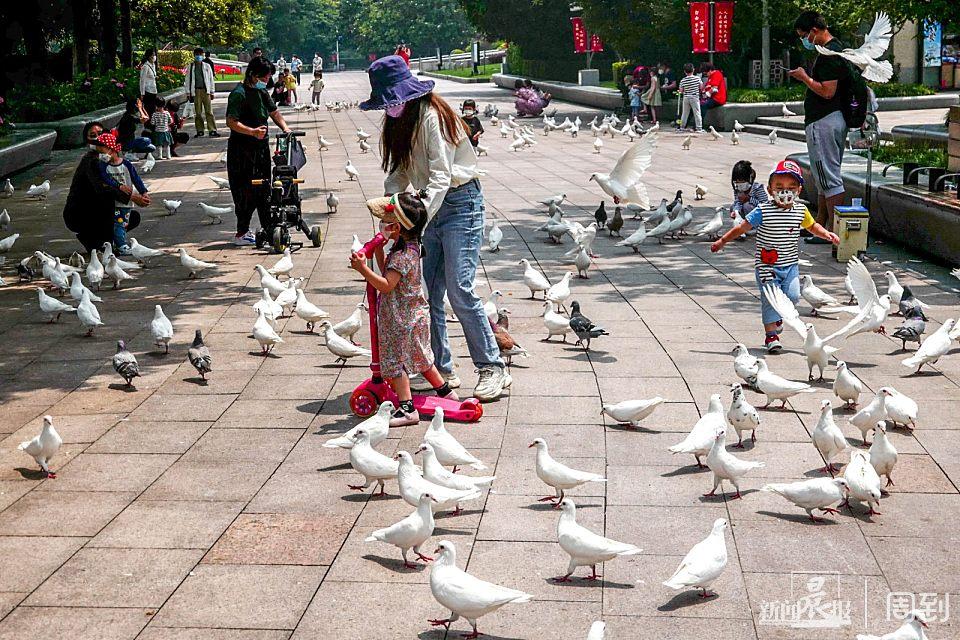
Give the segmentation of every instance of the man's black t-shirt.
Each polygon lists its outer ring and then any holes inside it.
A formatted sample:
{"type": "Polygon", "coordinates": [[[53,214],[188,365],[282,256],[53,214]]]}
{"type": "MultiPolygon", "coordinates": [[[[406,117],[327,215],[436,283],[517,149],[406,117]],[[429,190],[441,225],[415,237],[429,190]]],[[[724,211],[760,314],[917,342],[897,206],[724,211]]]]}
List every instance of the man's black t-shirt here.
{"type": "MultiPolygon", "coordinates": [[[[839,56],[818,55],[815,61],[810,76],[818,82],[838,80],[837,90],[830,100],[821,97],[808,88],[804,100],[804,106],[805,126],[817,121],[836,111],[841,111],[850,91],[849,67],[846,62],[839,56]]],[[[838,39],[834,38],[822,46],[834,51],[842,51],[845,47],[838,39]]]]}

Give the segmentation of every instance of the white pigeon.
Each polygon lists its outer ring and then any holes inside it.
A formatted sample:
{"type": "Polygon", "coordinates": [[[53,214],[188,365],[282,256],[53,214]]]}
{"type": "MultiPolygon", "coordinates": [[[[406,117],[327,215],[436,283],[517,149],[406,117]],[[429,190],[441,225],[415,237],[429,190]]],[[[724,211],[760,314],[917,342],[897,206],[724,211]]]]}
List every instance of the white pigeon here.
{"type": "Polygon", "coordinates": [[[711,532],[706,538],[692,547],[681,561],[674,574],[662,584],[677,591],[692,588],[701,590],[701,597],[709,597],[708,589],[722,574],[727,564],[728,559],[725,538],[725,532],[728,527],[727,520],[719,518],[714,521],[711,532]]]}
{"type": "Polygon", "coordinates": [[[726,414],[727,421],[733,426],[738,436],[738,443],[733,447],[738,448],[744,448],[743,441],[743,431],[751,430],[751,441],[756,442],[756,430],[760,425],[760,413],[746,399],[740,384],[734,382],[731,386],[733,398],[730,406],[726,414]]]}
{"type": "Polygon", "coordinates": [[[601,153],[602,148],[604,144],[602,138],[595,138],[593,145],[593,152],[597,154],[601,153]]]}
{"type": "Polygon", "coordinates": [[[759,367],[760,359],[750,354],[746,346],[739,342],[734,348],[732,352],[734,356],[734,370],[737,376],[749,385],[753,387],[756,383],[757,374],[759,373],[759,367]]]}
{"type": "Polygon", "coordinates": [[[720,134],[712,125],[707,128],[713,140],[719,141],[724,139],[724,135],[720,134]]]}
{"type": "Polygon", "coordinates": [[[483,307],[484,312],[491,323],[495,323],[498,319],[499,313],[497,304],[499,300],[503,295],[501,291],[497,290],[493,290],[489,295],[486,301],[484,302],[483,307]]]}
{"type": "Polygon", "coordinates": [[[542,438],[537,438],[530,444],[528,448],[536,447],[536,474],[540,480],[555,490],[555,495],[540,498],[538,502],[552,502],[557,508],[565,496],[565,491],[578,487],[589,482],[608,482],[602,475],[573,469],[557,461],[550,455],[546,441],[542,438]]]}
{"type": "Polygon", "coordinates": [[[476,470],[483,470],[487,468],[480,460],[473,455],[446,430],[444,423],[444,409],[438,405],[423,438],[424,442],[431,445],[438,461],[441,465],[453,467],[454,473],[461,466],[468,466],[476,470]]]}
{"type": "Polygon", "coordinates": [[[46,294],[41,287],[36,288],[38,293],[39,301],[39,305],[41,312],[47,316],[49,323],[56,322],[62,313],[76,312],[75,308],[56,299],[46,294]]]}
{"type": "Polygon", "coordinates": [[[385,528],[373,531],[364,541],[369,542],[384,542],[392,545],[400,549],[402,553],[404,566],[411,569],[417,568],[407,560],[408,551],[412,549],[417,558],[425,562],[430,562],[434,559],[425,555],[421,551],[421,547],[433,534],[435,523],[431,506],[435,499],[428,493],[424,493],[420,497],[415,511],[398,522],[385,528]]]}
{"type": "Polygon", "coordinates": [[[331,143],[327,140],[326,140],[324,136],[320,135],[319,140],[320,147],[318,148],[321,152],[329,149],[331,143]]]}
{"type": "Polygon", "coordinates": [[[338,209],[339,203],[339,199],[333,192],[329,192],[326,199],[326,203],[329,213],[336,213],[338,209]]]}
{"type": "Polygon", "coordinates": [[[887,387],[890,393],[890,397],[885,401],[886,417],[894,426],[901,425],[910,429],[915,428],[918,415],[918,406],[915,401],[892,387],[887,387]]]}
{"type": "Polygon", "coordinates": [[[356,133],[358,141],[364,141],[370,139],[370,134],[364,131],[361,127],[357,127],[356,133]]]}
{"type": "Polygon", "coordinates": [[[154,169],[156,164],[156,160],[152,154],[153,153],[148,153],[145,159],[140,168],[140,172],[145,174],[150,172],[154,169]]]}
{"type": "Polygon", "coordinates": [[[531,294],[530,299],[536,299],[537,292],[542,292],[546,294],[550,287],[550,283],[542,273],[533,267],[528,259],[524,258],[518,263],[524,267],[523,278],[524,285],[529,289],[531,294]]]}
{"type": "Polygon", "coordinates": [[[326,448],[337,448],[350,449],[356,444],[355,435],[361,429],[366,431],[371,446],[376,446],[387,438],[389,431],[389,422],[392,414],[396,408],[392,402],[388,400],[381,403],[377,411],[371,416],[340,436],[327,440],[322,446],[326,448]]]}
{"type": "Polygon", "coordinates": [[[252,334],[259,344],[263,355],[269,354],[276,344],[283,343],[283,339],[278,335],[273,326],[261,309],[256,309],[257,318],[252,330],[252,334]]]}
{"type": "Polygon", "coordinates": [[[198,205],[205,215],[207,217],[211,219],[211,224],[218,224],[222,223],[222,217],[234,212],[233,204],[225,207],[219,207],[200,202],[198,205]]]}
{"type": "Polygon", "coordinates": [[[362,301],[356,305],[356,309],[344,320],[332,326],[332,328],[335,334],[353,343],[353,337],[359,330],[362,326],[363,322],[363,313],[368,309],[362,301]]]}
{"type": "Polygon", "coordinates": [[[771,145],[775,145],[777,141],[778,137],[777,131],[772,129],[768,135],[768,140],[771,145]]]}
{"type": "Polygon", "coordinates": [[[102,302],[102,298],[96,295],[86,287],[82,283],[79,273],[75,272],[70,275],[70,291],[71,297],[78,301],[81,300],[84,291],[88,292],[91,301],[102,302]]]}
{"type": "Polygon", "coordinates": [[[682,150],[689,150],[691,146],[692,140],[692,135],[687,135],[682,141],[681,146],[682,150]]]}
{"type": "Polygon", "coordinates": [[[276,320],[283,316],[283,307],[271,298],[268,288],[262,288],[262,297],[252,306],[255,312],[262,312],[265,317],[276,327],[276,320]]]}
{"type": "Polygon", "coordinates": [[[498,223],[497,219],[492,219],[492,225],[488,233],[488,244],[490,252],[498,252],[500,249],[500,244],[503,239],[503,232],[498,223]]]}
{"type": "Polygon", "coordinates": [[[887,477],[886,486],[894,485],[891,474],[898,460],[898,453],[896,449],[886,436],[886,424],[882,421],[877,423],[874,429],[874,438],[869,451],[871,464],[879,475],[887,477]]]}
{"type": "MultiPolygon", "coordinates": [[[[658,239],[658,243],[662,244],[662,237],[670,233],[671,228],[674,224],[674,220],[668,215],[665,215],[656,226],[646,232],[646,237],[654,237],[658,239]]],[[[678,210],[677,215],[677,219],[680,219],[680,213],[678,210]]]]}
{"type": "Polygon", "coordinates": [[[828,344],[819,337],[813,324],[804,324],[800,319],[799,313],[793,303],[781,289],[773,284],[767,284],[762,289],[762,293],[770,305],[781,317],[783,323],[797,332],[804,341],[804,352],[806,357],[808,369],[808,380],[813,380],[812,368],[817,367],[819,371],[819,381],[823,381],[823,373],[831,358],[839,349],[828,344]]]}
{"type": "Polygon", "coordinates": [[[285,275],[289,276],[294,267],[290,248],[286,248],[283,252],[283,255],[277,261],[268,271],[273,276],[285,275]]]}
{"type": "MultiPolygon", "coordinates": [[[[353,436],[354,444],[350,449],[349,459],[352,468],[363,476],[366,482],[362,485],[347,485],[352,490],[363,491],[369,487],[375,482],[380,487],[379,495],[385,495],[385,480],[398,478],[398,462],[378,452],[371,447],[370,436],[365,429],[360,428],[355,431],[353,436]]],[[[416,506],[419,506],[419,496],[418,496],[416,506]]]]}
{"type": "Polygon", "coordinates": [[[878,60],[886,51],[889,46],[892,35],[892,28],[889,16],[885,13],[881,12],[876,14],[875,21],[860,47],[854,49],[848,48],[838,52],[816,44],[816,49],[819,54],[829,56],[839,56],[858,67],[866,80],[883,83],[889,81],[893,75],[893,68],[891,62],[887,60],[878,60]]]}
{"type": "Polygon", "coordinates": [[[927,637],[923,630],[927,625],[923,618],[922,613],[918,610],[912,610],[906,617],[902,625],[897,629],[889,633],[880,636],[865,634],[858,634],[855,640],[927,640],[927,637]]]}
{"type": "Polygon", "coordinates": [[[105,274],[114,281],[114,289],[118,288],[123,280],[134,280],[135,278],[126,272],[120,265],[118,260],[115,255],[110,255],[107,259],[105,267],[105,274]]]}
{"type": "Polygon", "coordinates": [[[637,427],[641,421],[653,413],[657,406],[665,402],[665,399],[659,396],[648,399],[625,400],[618,403],[610,403],[602,405],[601,414],[605,414],[616,420],[620,424],[627,424],[633,427],[637,427]]]}
{"type": "Polygon", "coordinates": [[[352,237],[351,250],[351,254],[355,253],[359,253],[363,248],[363,244],[358,238],[357,234],[353,234],[352,237]]]}
{"type": "Polygon", "coordinates": [[[435,501],[430,505],[434,512],[454,508],[452,515],[456,516],[462,513],[459,503],[465,501],[473,500],[482,496],[480,489],[473,487],[465,490],[448,488],[425,479],[421,470],[415,463],[410,453],[405,451],[398,451],[394,457],[398,462],[398,480],[400,496],[411,506],[417,506],[421,493],[430,493],[435,501]]]}
{"type": "Polygon", "coordinates": [[[59,257],[51,260],[46,257],[40,252],[34,252],[42,261],[42,273],[51,283],[53,287],[60,292],[65,291],[69,289],[70,284],[60,262],[59,257]]]}
{"type": "Polygon", "coordinates": [[[169,215],[174,215],[182,204],[182,200],[168,200],[164,199],[163,202],[164,207],[167,211],[169,215]]]}
{"type": "Polygon", "coordinates": [[[707,410],[694,425],[690,432],[682,442],[667,449],[673,453],[694,454],[697,466],[703,468],[700,457],[707,455],[712,448],[717,432],[724,429],[726,421],[720,395],[714,393],[710,398],[707,410]]]}
{"type": "Polygon", "coordinates": [[[8,198],[13,196],[15,189],[10,179],[8,178],[4,180],[3,191],[3,197],[8,198]]]}
{"type": "Polygon", "coordinates": [[[824,399],[821,403],[821,415],[811,435],[812,443],[826,462],[822,470],[833,476],[835,472],[833,459],[848,448],[847,440],[833,418],[833,410],[830,400],[824,399]]]}
{"type": "Polygon", "coordinates": [[[566,194],[556,194],[538,202],[543,205],[549,207],[553,206],[558,207],[563,203],[566,198],[566,194]]]}
{"type": "Polygon", "coordinates": [[[785,103],[781,103],[781,112],[783,117],[790,117],[798,115],[789,109],[785,103]]]}
{"type": "Polygon", "coordinates": [[[349,181],[359,180],[359,172],[349,159],[344,166],[344,170],[348,180],[349,181]]]}
{"type": "Polygon", "coordinates": [[[610,174],[593,172],[589,179],[595,181],[606,194],[611,196],[616,204],[625,203],[635,203],[646,209],[650,207],[648,193],[645,185],[640,181],[646,171],[652,163],[653,153],[657,143],[657,134],[647,134],[638,142],[633,144],[620,156],[610,174]]]}
{"type": "Polygon", "coordinates": [[[925,339],[915,353],[910,357],[901,361],[901,365],[911,368],[916,368],[914,373],[918,373],[924,364],[934,364],[944,355],[950,351],[952,342],[950,335],[956,325],[956,319],[947,319],[936,331],[925,339]]]}
{"type": "Polygon", "coordinates": [[[15,233],[5,238],[0,239],[0,253],[5,253],[9,251],[20,236],[20,233],[15,233]]]}
{"type": "Polygon", "coordinates": [[[164,313],[160,305],[155,305],[155,313],[150,326],[153,339],[155,345],[164,347],[165,353],[169,353],[169,342],[173,339],[174,331],[172,323],[164,313]]]}
{"type": "Polygon", "coordinates": [[[850,371],[847,365],[844,361],[837,361],[836,365],[837,373],[833,385],[833,389],[834,395],[843,400],[846,408],[856,408],[859,401],[859,397],[863,390],[863,385],[859,379],[850,371]]]}
{"type": "Polygon", "coordinates": [[[53,418],[46,414],[43,418],[43,425],[40,433],[31,440],[22,442],[18,446],[18,450],[23,451],[34,458],[46,478],[56,479],[57,475],[49,469],[49,463],[59,450],[62,443],[61,437],[53,425],[53,418]]]}
{"type": "Polygon", "coordinates": [[[741,132],[744,130],[744,126],[737,120],[735,119],[734,123],[733,128],[735,132],[741,132]]]}
{"type": "Polygon", "coordinates": [[[845,290],[850,297],[849,302],[851,303],[856,300],[856,293],[853,287],[851,279],[849,272],[845,275],[844,284],[845,290]]]}
{"type": "Polygon", "coordinates": [[[483,145],[478,144],[475,148],[478,157],[488,155],[489,151],[489,148],[483,145]]]}
{"type": "Polygon", "coordinates": [[[791,483],[773,483],[762,486],[761,491],[774,493],[783,497],[790,502],[806,511],[810,519],[815,522],[819,522],[823,519],[813,516],[813,510],[817,509],[824,513],[840,513],[830,505],[841,503],[848,495],[848,486],[846,480],[842,478],[815,478],[791,483]]]}
{"type": "Polygon", "coordinates": [[[588,279],[587,271],[588,271],[591,265],[591,259],[586,249],[580,248],[575,258],[574,262],[579,278],[588,279]]]}
{"type": "Polygon", "coordinates": [[[692,234],[696,236],[706,236],[710,239],[717,239],[722,233],[724,223],[723,218],[725,211],[725,207],[715,207],[715,213],[711,219],[698,228],[692,231],[692,234]]]}
{"type": "Polygon", "coordinates": [[[823,308],[839,304],[836,298],[827,294],[814,284],[811,275],[802,275],[800,278],[800,290],[801,296],[812,308],[812,315],[817,315],[819,310],[823,308]]]}
{"type": "Polygon", "coordinates": [[[361,140],[359,143],[360,153],[364,154],[371,150],[372,146],[367,142],[365,140],[361,140]]]}
{"type": "Polygon", "coordinates": [[[522,148],[526,146],[526,142],[522,137],[516,139],[510,143],[509,148],[515,152],[519,152],[522,148]]]}
{"type": "Polygon", "coordinates": [[[853,451],[850,462],[845,469],[843,476],[847,482],[849,490],[848,500],[854,500],[868,504],[869,508],[868,515],[882,515],[874,508],[879,506],[879,502],[881,498],[881,481],[879,475],[870,463],[868,453],[861,451],[853,451]]]}
{"type": "Polygon", "coordinates": [[[891,300],[891,307],[898,309],[904,292],[903,286],[899,282],[896,276],[893,272],[888,270],[884,274],[887,279],[888,285],[887,293],[891,300]]]}
{"type": "Polygon", "coordinates": [[[882,387],[877,392],[873,400],[862,408],[855,414],[849,418],[849,422],[858,428],[861,433],[861,439],[864,445],[866,445],[866,435],[875,427],[877,423],[887,418],[887,409],[886,404],[893,393],[890,387],[882,387]]]}
{"type": "Polygon", "coordinates": [[[706,457],[706,465],[713,473],[713,489],[703,497],[715,497],[718,486],[722,489],[722,482],[726,480],[733,484],[736,489],[736,493],[732,499],[738,499],[742,497],[740,491],[739,480],[750,471],[766,466],[764,462],[742,460],[727,451],[725,445],[725,429],[721,428],[717,431],[711,448],[706,457]]]}
{"type": "Polygon", "coordinates": [[[734,145],[739,145],[740,143],[741,138],[738,132],[734,131],[731,135],[731,144],[734,145]]]}
{"type": "Polygon", "coordinates": [[[77,312],[78,318],[82,326],[87,328],[87,336],[92,336],[96,327],[103,325],[99,312],[91,300],[89,290],[85,290],[82,294],[81,300],[77,307],[77,312]]]}
{"type": "Polygon", "coordinates": [[[127,261],[115,256],[111,243],[105,242],[102,247],[103,259],[103,263],[105,266],[108,260],[111,256],[116,257],[117,263],[122,269],[129,271],[142,269],[142,267],[139,263],[127,261]]]}
{"type": "Polygon", "coordinates": [[[305,321],[308,331],[312,332],[317,322],[329,319],[329,314],[321,308],[315,305],[307,299],[302,289],[296,288],[296,303],[294,309],[295,314],[301,319],[305,321]]]}
{"type": "Polygon", "coordinates": [[[883,325],[892,306],[889,294],[879,295],[875,284],[867,269],[858,258],[852,257],[847,264],[847,276],[857,302],[858,310],[854,318],[845,326],[823,340],[828,343],[839,337],[848,338],[859,333],[872,332],[885,333],[883,325]]]}
{"type": "Polygon", "coordinates": [[[221,190],[226,190],[230,188],[230,184],[229,180],[216,176],[210,175],[206,176],[221,190]]]}
{"type": "Polygon", "coordinates": [[[635,253],[639,253],[639,248],[645,240],[647,236],[647,230],[645,224],[641,223],[640,227],[635,231],[624,239],[617,242],[615,246],[626,246],[631,248],[635,253]]]}
{"type": "Polygon", "coordinates": [[[260,288],[267,288],[274,297],[278,296],[287,289],[287,286],[270,273],[266,268],[259,264],[254,266],[254,270],[258,273],[260,280],[260,288]]]}
{"type": "Polygon", "coordinates": [[[217,268],[216,264],[199,260],[189,255],[184,247],[178,250],[181,265],[188,270],[190,278],[198,276],[202,270],[213,269],[217,268]]]}
{"type": "Polygon", "coordinates": [[[596,569],[597,564],[609,561],[617,557],[640,554],[643,550],[633,545],[616,541],[599,535],[576,522],[576,507],[573,499],[565,498],[558,503],[561,511],[557,527],[557,537],[560,548],[570,556],[566,575],[552,579],[556,582],[568,582],[577,567],[588,566],[592,568],[592,574],[584,579],[589,580],[599,579],[596,569]]]}
{"type": "Polygon", "coordinates": [[[785,408],[788,399],[800,393],[811,393],[816,391],[807,384],[791,381],[781,377],[769,371],[765,360],[760,359],[758,363],[759,369],[755,386],[758,390],[766,396],[767,402],[764,407],[768,406],[775,400],[781,400],[781,408],[785,408]]]}
{"type": "Polygon", "coordinates": [[[337,356],[335,362],[341,362],[345,363],[348,359],[355,357],[364,357],[368,358],[372,355],[370,350],[354,344],[349,340],[337,334],[329,321],[324,320],[319,325],[324,334],[326,347],[333,355],[337,356]]]}
{"type": "Polygon", "coordinates": [[[587,640],[605,640],[606,636],[606,623],[603,621],[594,621],[591,626],[587,636],[587,640]]]}
{"type": "Polygon", "coordinates": [[[422,467],[424,479],[449,489],[462,491],[489,488],[495,480],[495,476],[470,476],[457,474],[446,469],[438,460],[433,446],[425,442],[420,445],[416,453],[421,454],[423,459],[422,467]]]}
{"type": "Polygon", "coordinates": [[[562,336],[563,342],[566,342],[566,336],[572,329],[569,318],[558,313],[555,308],[554,303],[548,300],[544,304],[544,310],[542,314],[544,326],[548,332],[548,334],[544,341],[549,341],[555,335],[562,336]]]}
{"type": "Polygon", "coordinates": [[[0,229],[8,229],[11,223],[11,218],[6,208],[0,212],[0,229]]]}
{"type": "Polygon", "coordinates": [[[161,250],[148,247],[138,242],[133,236],[128,238],[129,249],[134,258],[144,264],[148,258],[161,256],[165,255],[165,252],[161,250]]]}
{"type": "Polygon", "coordinates": [[[31,184],[26,193],[26,197],[33,197],[44,201],[51,189],[50,180],[44,180],[41,184],[37,185],[31,184]]]}
{"type": "Polygon", "coordinates": [[[441,541],[434,552],[436,556],[430,572],[430,586],[432,594],[439,604],[451,612],[449,617],[444,619],[433,619],[429,621],[433,626],[442,626],[448,630],[451,624],[462,617],[468,621],[474,631],[464,637],[476,638],[480,635],[477,629],[477,619],[511,603],[526,603],[533,599],[532,595],[481,580],[456,567],[456,552],[454,544],[448,541],[441,541]]]}
{"type": "Polygon", "coordinates": [[[562,278],[548,289],[545,295],[545,299],[562,307],[564,303],[570,296],[570,288],[569,284],[572,277],[572,272],[566,272],[562,278]]]}
{"type": "Polygon", "coordinates": [[[695,200],[703,200],[708,192],[708,188],[704,186],[699,184],[695,184],[694,190],[695,194],[695,200]]]}
{"type": "Polygon", "coordinates": [[[285,282],[285,288],[275,297],[275,301],[283,307],[285,316],[292,316],[292,310],[296,303],[297,299],[297,292],[304,279],[302,278],[291,278],[285,282]]]}

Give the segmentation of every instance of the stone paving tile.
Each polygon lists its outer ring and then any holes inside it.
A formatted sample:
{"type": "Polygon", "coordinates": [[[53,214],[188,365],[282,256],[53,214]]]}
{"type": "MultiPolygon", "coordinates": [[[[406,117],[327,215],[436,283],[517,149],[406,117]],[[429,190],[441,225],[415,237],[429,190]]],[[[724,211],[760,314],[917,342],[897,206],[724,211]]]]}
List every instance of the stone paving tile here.
{"type": "Polygon", "coordinates": [[[81,549],[24,601],[29,606],[116,607],[160,607],[196,563],[202,554],[197,550],[119,549],[81,549]]]}
{"type": "MultiPolygon", "coordinates": [[[[559,513],[551,504],[537,502],[540,496],[524,496],[491,494],[486,503],[486,510],[483,515],[477,535],[477,540],[488,541],[509,541],[556,542],[559,513]]],[[[595,532],[603,534],[604,524],[604,511],[602,498],[577,498],[577,519],[579,523],[595,532]]]]}
{"type": "Polygon", "coordinates": [[[206,549],[213,545],[242,509],[244,502],[194,501],[154,501],[141,499],[134,502],[89,542],[88,547],[188,549],[206,549]]]}
{"type": "Polygon", "coordinates": [[[253,497],[276,468],[276,463],[262,463],[247,461],[223,461],[212,468],[208,459],[198,461],[180,461],[170,466],[158,480],[143,494],[143,498],[150,500],[197,500],[246,501],[253,497]]]}
{"type": "Polygon", "coordinates": [[[654,637],[658,636],[675,640],[702,640],[705,629],[709,629],[709,636],[718,640],[741,640],[757,638],[752,621],[746,620],[715,618],[691,618],[664,616],[626,616],[605,614],[603,618],[607,625],[606,630],[609,637],[629,637],[640,629],[654,637]]]}
{"type": "Polygon", "coordinates": [[[277,630],[210,629],[206,628],[168,628],[149,625],[137,636],[141,640],[288,640],[291,631],[277,630]]]}
{"type": "Polygon", "coordinates": [[[619,467],[615,466],[608,466],[607,501],[608,506],[618,505],[649,506],[722,506],[722,503],[701,497],[712,487],[712,474],[708,469],[698,470],[693,464],[693,456],[676,457],[685,463],[688,457],[691,464],[682,467],[642,466],[619,467]]]}
{"type": "Polygon", "coordinates": [[[206,564],[196,567],[177,589],[154,619],[154,625],[170,627],[207,627],[249,629],[294,629],[321,582],[326,569],[322,567],[247,565],[216,565],[206,564]]]}
{"type": "Polygon", "coordinates": [[[46,482],[40,487],[39,491],[92,491],[103,490],[140,492],[144,490],[160,476],[176,459],[175,455],[155,454],[104,454],[82,453],[59,471],[55,482],[46,482]]]}
{"type": "Polygon", "coordinates": [[[87,541],[85,537],[3,536],[0,548],[0,565],[5,569],[0,575],[0,592],[12,591],[29,592],[34,589],[67,560],[87,541]],[[32,562],[24,562],[23,558],[32,558],[32,562]]]}
{"type": "MultiPolygon", "coordinates": [[[[476,541],[467,569],[472,574],[482,579],[489,580],[532,594],[538,600],[552,601],[599,602],[608,593],[621,589],[630,589],[634,586],[611,578],[609,567],[621,558],[597,567],[598,574],[606,577],[603,581],[576,580],[566,583],[555,583],[549,578],[564,575],[570,558],[555,542],[522,542],[476,541]]],[[[575,576],[589,575],[589,568],[580,567],[575,576]]]]}
{"type": "Polygon", "coordinates": [[[355,518],[344,516],[306,515],[300,514],[241,514],[231,525],[204,557],[203,562],[214,564],[313,565],[330,565],[341,547],[340,541],[350,530],[354,523],[355,518]]]}
{"type": "Polygon", "coordinates": [[[131,419],[149,420],[161,415],[165,420],[176,421],[216,421],[234,400],[236,396],[229,394],[207,395],[202,403],[189,396],[177,395],[153,395],[131,413],[131,419]]]}
{"type": "Polygon", "coordinates": [[[49,536],[94,536],[135,498],[136,494],[131,492],[105,492],[69,491],[47,492],[33,491],[20,499],[17,503],[0,514],[0,535],[49,536]]]}
{"type": "Polygon", "coordinates": [[[0,592],[0,618],[1,618],[11,611],[28,595],[27,593],[9,592],[0,592]]]}
{"type": "Polygon", "coordinates": [[[126,420],[120,422],[87,449],[88,453],[105,453],[118,454],[129,453],[152,454],[181,454],[188,450],[212,424],[208,422],[172,422],[168,421],[158,422],[126,420]]]}
{"type": "Polygon", "coordinates": [[[880,569],[874,556],[867,547],[861,529],[846,522],[835,524],[804,522],[802,518],[784,517],[780,519],[768,519],[761,521],[744,521],[733,528],[739,551],[741,565],[744,571],[759,572],[821,571],[860,575],[880,575],[880,569]]]}
{"type": "Polygon", "coordinates": [[[0,622],[0,640],[16,640],[36,633],[36,628],[43,628],[45,633],[57,638],[82,638],[92,640],[122,640],[135,638],[143,627],[150,621],[151,610],[140,608],[117,608],[43,607],[21,606],[0,622]]]}
{"type": "Polygon", "coordinates": [[[35,481],[21,480],[0,480],[0,510],[4,509],[18,500],[23,495],[34,488],[39,483],[35,481]]]}

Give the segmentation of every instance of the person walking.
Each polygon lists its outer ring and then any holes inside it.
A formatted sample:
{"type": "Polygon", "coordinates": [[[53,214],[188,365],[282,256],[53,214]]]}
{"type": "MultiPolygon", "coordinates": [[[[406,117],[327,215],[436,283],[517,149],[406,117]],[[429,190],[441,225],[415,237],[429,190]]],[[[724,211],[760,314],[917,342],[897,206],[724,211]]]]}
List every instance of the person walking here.
{"type": "MultiPolygon", "coordinates": [[[[845,192],[841,169],[848,128],[843,114],[844,102],[849,100],[851,85],[850,67],[841,57],[818,55],[809,74],[801,67],[789,71],[788,76],[806,85],[804,101],[804,118],[806,139],[812,174],[818,189],[817,222],[827,229],[833,229],[833,213],[836,206],[844,202],[845,192]]],[[[842,51],[846,46],[830,33],[825,17],[816,11],[803,11],[796,20],[794,27],[805,49],[812,50],[818,45],[837,52],[842,51]]],[[[815,236],[806,237],[807,243],[822,244],[823,240],[815,236]]]]}
{"type": "Polygon", "coordinates": [[[446,295],[463,328],[471,358],[480,375],[473,395],[481,401],[495,400],[513,381],[506,371],[490,325],[473,285],[480,257],[485,211],[476,158],[466,125],[449,104],[433,91],[434,82],[415,79],[402,57],[394,55],[375,60],[368,69],[371,91],[370,98],[360,104],[361,110],[385,110],[381,141],[382,167],[388,174],[383,187],[388,196],[411,188],[420,193],[429,218],[422,237],[424,275],[429,299],[431,322],[431,345],[437,368],[451,388],[459,387],[460,380],[455,371],[447,330],[444,301],[446,295]]]}
{"type": "Polygon", "coordinates": [[[292,57],[290,64],[290,70],[298,85],[301,80],[301,74],[302,61],[295,53],[292,57]]]}
{"type": "Polygon", "coordinates": [[[227,149],[227,173],[237,219],[237,230],[234,241],[236,246],[255,245],[257,240],[249,227],[253,212],[257,211],[261,227],[266,227],[269,220],[269,180],[271,172],[271,157],[267,120],[272,119],[285,133],[290,130],[266,89],[267,81],[272,69],[270,62],[261,56],[248,62],[243,83],[237,86],[228,96],[226,116],[227,125],[231,131],[227,149]],[[265,179],[266,183],[260,186],[252,185],[253,179],[265,179]]]}
{"type": "Polygon", "coordinates": [[[195,117],[196,137],[204,137],[204,126],[205,122],[210,137],[220,137],[212,111],[212,100],[215,96],[215,81],[212,66],[207,64],[203,61],[204,50],[198,46],[194,51],[194,60],[187,68],[184,87],[188,97],[195,105],[195,117]]]}
{"type": "Polygon", "coordinates": [[[318,52],[314,54],[313,61],[313,71],[315,72],[319,70],[322,71],[323,69],[323,59],[318,52]]]}
{"type": "Polygon", "coordinates": [[[145,51],[141,61],[139,81],[139,91],[142,103],[148,115],[152,115],[158,93],[156,81],[157,74],[156,61],[157,57],[155,49],[149,48],[145,51]]]}
{"type": "Polygon", "coordinates": [[[694,65],[687,62],[684,66],[685,77],[679,82],[679,90],[682,109],[681,120],[676,130],[680,131],[686,128],[689,116],[692,112],[697,132],[703,132],[700,98],[703,86],[701,78],[694,73],[694,65]]]}

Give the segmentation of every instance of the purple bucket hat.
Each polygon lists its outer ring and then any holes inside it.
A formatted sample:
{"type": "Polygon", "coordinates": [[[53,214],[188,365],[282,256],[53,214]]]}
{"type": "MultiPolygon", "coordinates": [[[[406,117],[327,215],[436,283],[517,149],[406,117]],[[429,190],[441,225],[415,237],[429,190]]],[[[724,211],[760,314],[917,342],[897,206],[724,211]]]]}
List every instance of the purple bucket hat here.
{"type": "Polygon", "coordinates": [[[359,105],[361,110],[380,110],[419,98],[433,90],[435,83],[431,80],[420,81],[412,75],[405,60],[399,56],[391,55],[375,60],[367,70],[371,86],[371,93],[370,98],[359,105]]]}

